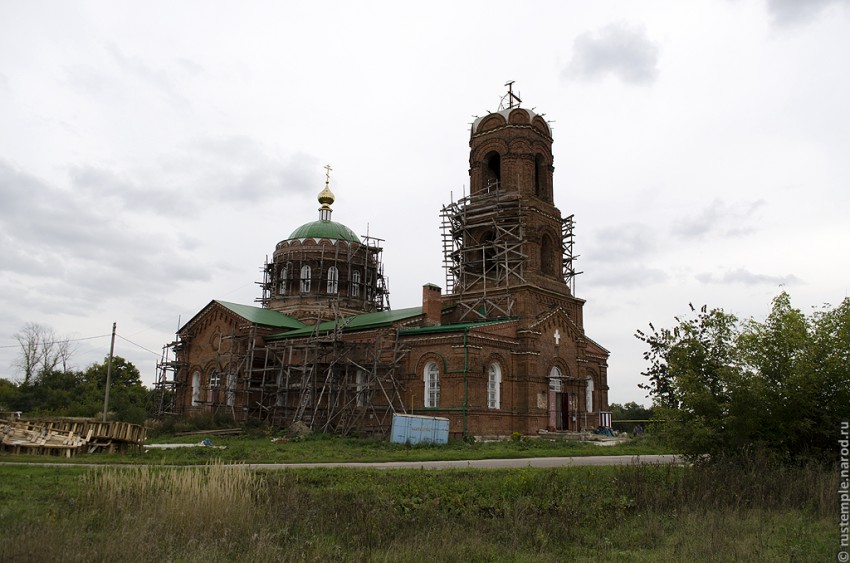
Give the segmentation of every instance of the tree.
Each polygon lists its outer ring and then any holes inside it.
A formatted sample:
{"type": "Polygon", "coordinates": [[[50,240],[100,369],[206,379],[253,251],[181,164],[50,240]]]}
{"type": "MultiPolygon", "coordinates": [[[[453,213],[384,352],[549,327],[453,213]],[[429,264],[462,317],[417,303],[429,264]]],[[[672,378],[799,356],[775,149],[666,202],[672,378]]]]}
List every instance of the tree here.
{"type": "MultiPolygon", "coordinates": [[[[40,372],[38,377],[20,384],[0,379],[0,409],[19,410],[33,415],[98,417],[102,414],[108,358],[102,363],[92,364],[84,371],[54,369],[40,372]]],[[[142,384],[139,371],[132,363],[116,355],[113,360],[109,410],[116,420],[138,423],[143,423],[147,414],[146,408],[150,392],[142,384]]]]}
{"type": "Polygon", "coordinates": [[[57,337],[53,329],[39,324],[30,322],[25,325],[14,337],[20,345],[20,355],[15,364],[23,373],[25,385],[29,383],[40,375],[54,370],[61,365],[63,371],[68,371],[70,367],[70,360],[76,349],[69,339],[57,337]]]}
{"type": "Polygon", "coordinates": [[[643,420],[647,421],[653,418],[653,410],[635,402],[628,402],[622,405],[615,403],[609,404],[609,410],[612,412],[614,425],[616,429],[628,432],[632,432],[637,425],[643,423],[624,423],[618,421],[627,420],[643,420]]]}
{"type": "MultiPolygon", "coordinates": [[[[119,356],[114,356],[112,363],[109,408],[116,419],[140,424],[144,422],[147,413],[146,407],[149,393],[142,383],[139,370],[130,362],[119,356]]],[[[103,409],[103,400],[107,376],[108,364],[108,358],[104,358],[104,362],[90,365],[82,375],[84,380],[97,392],[99,408],[103,409]]]]}
{"type": "Polygon", "coordinates": [[[788,460],[817,457],[822,459],[832,451],[839,422],[850,418],[850,299],[834,309],[827,306],[809,317],[791,306],[789,294],[783,292],[773,300],[771,312],[764,321],[750,319],[742,323],[721,309],[691,308],[692,318],[675,318],[678,324],[674,328],[657,330],[650,324],[651,333],[637,332],[636,336],[650,347],[644,355],[650,366],[643,373],[649,380],[640,386],[648,391],[657,408],[657,416],[666,420],[662,433],[686,454],[709,454],[716,459],[747,455],[755,450],[788,460]]]}

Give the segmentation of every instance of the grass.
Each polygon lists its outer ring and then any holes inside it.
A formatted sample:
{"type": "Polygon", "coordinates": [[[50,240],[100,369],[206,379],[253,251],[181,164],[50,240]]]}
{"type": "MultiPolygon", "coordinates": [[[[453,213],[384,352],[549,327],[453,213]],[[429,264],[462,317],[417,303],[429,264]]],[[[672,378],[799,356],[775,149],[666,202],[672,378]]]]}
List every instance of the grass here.
{"type": "MultiPolygon", "coordinates": [[[[258,432],[234,436],[208,436],[213,444],[227,449],[200,448],[184,448],[169,450],[151,450],[147,453],[109,454],[80,454],[74,458],[46,458],[38,456],[2,456],[0,461],[54,462],[59,463],[202,464],[215,460],[238,463],[293,463],[419,461],[605,455],[643,455],[674,452],[660,444],[648,435],[616,446],[601,446],[569,440],[523,439],[498,442],[480,442],[470,443],[455,439],[444,445],[402,445],[379,439],[344,437],[327,434],[317,434],[288,442],[276,443],[271,442],[273,434],[258,432]]],[[[205,436],[188,436],[176,437],[165,435],[148,441],[152,443],[199,443],[205,436]]]]}
{"type": "Polygon", "coordinates": [[[144,561],[551,561],[826,561],[837,552],[838,472],[819,468],[623,466],[473,471],[310,469],[255,471],[214,463],[202,468],[157,467],[95,468],[0,466],[0,561],[105,561],[134,559],[144,561]]]}

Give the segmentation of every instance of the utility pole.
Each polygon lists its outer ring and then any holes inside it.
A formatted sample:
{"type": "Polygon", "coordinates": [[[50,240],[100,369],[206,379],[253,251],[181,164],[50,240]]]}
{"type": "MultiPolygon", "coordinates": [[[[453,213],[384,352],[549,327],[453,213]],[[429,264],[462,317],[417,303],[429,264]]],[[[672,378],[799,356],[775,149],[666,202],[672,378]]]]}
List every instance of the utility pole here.
{"type": "Polygon", "coordinates": [[[111,374],[116,331],[117,322],[113,323],[111,342],[107,368],[107,375],[105,389],[105,393],[103,415],[103,422],[107,422],[107,417],[110,387],[111,381],[111,374]]]}

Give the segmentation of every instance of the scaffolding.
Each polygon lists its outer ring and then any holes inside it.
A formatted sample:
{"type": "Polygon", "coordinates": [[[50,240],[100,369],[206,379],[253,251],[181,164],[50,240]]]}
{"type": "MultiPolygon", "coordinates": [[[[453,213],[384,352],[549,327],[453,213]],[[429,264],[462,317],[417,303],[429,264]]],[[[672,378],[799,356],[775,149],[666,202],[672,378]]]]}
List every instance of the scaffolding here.
{"type": "Polygon", "coordinates": [[[184,342],[178,335],[174,341],[163,346],[161,358],[156,365],[157,374],[154,386],[154,403],[151,415],[158,417],[176,414],[176,375],[182,364],[178,360],[178,352],[184,348],[184,342]]]}
{"type": "MultiPolygon", "coordinates": [[[[264,308],[268,308],[273,300],[278,298],[289,299],[321,293],[323,287],[329,295],[334,295],[355,309],[363,311],[381,311],[390,309],[388,280],[384,273],[382,258],[384,240],[366,235],[362,237],[364,243],[334,244],[332,254],[328,253],[326,245],[311,247],[292,248],[285,253],[285,259],[276,264],[274,259],[270,263],[267,255],[262,270],[262,281],[256,282],[261,287],[261,295],[254,300],[264,308]],[[300,272],[304,265],[318,268],[318,276],[310,279],[310,290],[304,291],[300,272]],[[345,281],[330,278],[330,267],[336,268],[336,272],[347,272],[349,279],[345,281]],[[353,279],[351,273],[356,271],[361,272],[364,278],[359,280],[353,279]]],[[[281,250],[288,241],[283,241],[277,245],[275,256],[281,250]]]]}
{"type": "Polygon", "coordinates": [[[405,353],[393,328],[374,330],[355,339],[343,334],[347,320],[338,316],[333,330],[323,331],[318,321],[312,334],[304,337],[264,342],[254,324],[241,325],[219,339],[217,353],[222,371],[216,381],[209,383],[209,394],[201,404],[213,412],[228,412],[236,420],[259,420],[282,428],[300,420],[314,430],[346,434],[356,431],[369,433],[384,432],[390,427],[392,414],[396,412],[404,413],[403,390],[399,375],[399,367],[405,353]]]}
{"type": "Polygon", "coordinates": [[[294,360],[282,366],[275,389],[275,408],[283,411],[284,419],[303,422],[311,428],[345,434],[355,430],[366,431],[387,430],[390,426],[392,413],[405,412],[402,396],[403,392],[398,372],[400,362],[405,352],[400,347],[396,330],[374,332],[369,339],[343,340],[339,329],[324,335],[316,334],[311,337],[281,344],[280,352],[294,360]]]}
{"type": "Polygon", "coordinates": [[[486,190],[442,207],[441,225],[447,293],[459,295],[458,304],[461,308],[461,321],[467,318],[478,319],[511,316],[514,302],[508,291],[512,286],[526,283],[524,276],[524,267],[527,257],[523,250],[525,240],[523,227],[521,197],[517,191],[503,191],[498,183],[486,190]]]}
{"type": "Polygon", "coordinates": [[[564,281],[570,289],[572,295],[575,295],[575,277],[584,272],[576,272],[574,262],[580,257],[574,253],[574,228],[575,224],[574,217],[572,214],[562,220],[562,252],[563,260],[562,269],[564,281]]]}

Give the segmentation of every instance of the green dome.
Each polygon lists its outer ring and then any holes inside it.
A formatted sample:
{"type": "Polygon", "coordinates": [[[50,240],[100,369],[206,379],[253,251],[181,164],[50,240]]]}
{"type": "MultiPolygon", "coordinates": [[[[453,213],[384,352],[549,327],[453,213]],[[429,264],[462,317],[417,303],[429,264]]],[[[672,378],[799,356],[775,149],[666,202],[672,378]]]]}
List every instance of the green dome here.
{"type": "Polygon", "coordinates": [[[315,239],[328,239],[343,240],[351,242],[361,243],[359,237],[350,229],[346,226],[342,224],[328,220],[319,220],[299,226],[288,238],[287,240],[312,238],[315,239]]]}

